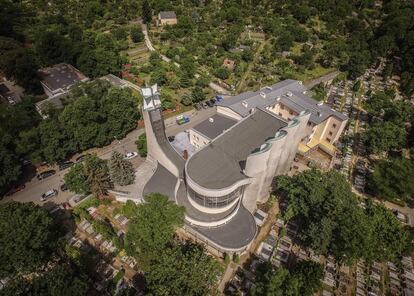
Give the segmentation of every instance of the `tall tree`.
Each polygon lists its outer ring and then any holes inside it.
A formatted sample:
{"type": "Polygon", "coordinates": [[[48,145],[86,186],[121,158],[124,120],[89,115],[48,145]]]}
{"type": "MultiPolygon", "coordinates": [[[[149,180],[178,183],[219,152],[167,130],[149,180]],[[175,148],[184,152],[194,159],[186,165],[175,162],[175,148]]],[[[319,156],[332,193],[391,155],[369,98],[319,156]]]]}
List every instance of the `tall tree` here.
{"type": "Polygon", "coordinates": [[[154,258],[154,260],[146,274],[146,278],[150,295],[169,296],[200,296],[213,294],[219,273],[219,265],[213,258],[205,254],[204,250],[199,246],[193,244],[187,243],[188,244],[175,246],[167,249],[154,258]]]}
{"type": "Polygon", "coordinates": [[[311,261],[302,261],[296,264],[291,272],[282,267],[274,270],[270,264],[263,264],[258,270],[256,286],[252,290],[252,296],[311,296],[321,288],[321,280],[323,276],[323,270],[322,266],[311,261]]]}
{"type": "Polygon", "coordinates": [[[88,287],[87,277],[83,274],[79,274],[68,264],[64,263],[55,266],[50,270],[47,273],[35,275],[30,281],[27,279],[20,276],[12,279],[8,282],[0,292],[0,295],[9,296],[40,295],[57,296],[80,296],[87,295],[88,287]]]}
{"type": "Polygon", "coordinates": [[[76,163],[71,167],[69,172],[64,175],[64,180],[67,187],[71,192],[76,192],[74,193],[85,195],[91,192],[91,188],[86,175],[85,174],[85,168],[83,164],[84,163],[76,163]]]}
{"type": "Polygon", "coordinates": [[[379,160],[374,166],[374,171],[368,176],[368,190],[380,198],[391,200],[395,200],[399,199],[404,201],[410,198],[414,193],[414,161],[403,158],[389,161],[387,160],[379,160]]]}
{"type": "Polygon", "coordinates": [[[0,171],[2,172],[0,175],[0,195],[4,193],[4,192],[13,182],[17,181],[20,176],[21,172],[21,164],[16,154],[14,153],[13,148],[11,136],[7,134],[2,134],[0,131],[0,171]]]}
{"type": "Polygon", "coordinates": [[[109,170],[106,161],[99,158],[95,155],[86,155],[84,163],[84,173],[90,186],[92,193],[97,196],[107,195],[107,190],[111,188],[112,185],[109,174],[109,170]]]}
{"type": "Polygon", "coordinates": [[[392,149],[400,149],[406,146],[406,142],[407,136],[407,132],[404,126],[397,125],[392,122],[386,121],[388,122],[378,122],[371,125],[367,130],[364,135],[364,136],[368,151],[371,153],[378,153],[387,152],[392,149]]]}
{"type": "Polygon", "coordinates": [[[0,253],[0,277],[5,278],[19,273],[32,272],[39,268],[48,261],[55,252],[58,236],[57,228],[48,212],[42,208],[32,203],[20,203],[12,202],[0,205],[0,238],[1,242],[0,253]]]}
{"type": "MultiPolygon", "coordinates": [[[[313,169],[291,177],[282,176],[276,179],[277,185],[282,194],[286,196],[289,206],[284,214],[286,219],[295,219],[300,225],[299,237],[305,245],[322,254],[333,254],[338,261],[351,263],[360,258],[367,260],[389,260],[400,255],[403,249],[407,249],[407,239],[399,240],[401,247],[396,247],[394,243],[388,240],[379,242],[380,236],[376,235],[380,223],[370,223],[383,220],[380,216],[383,210],[365,210],[359,205],[357,197],[352,193],[350,185],[341,174],[335,171],[324,173],[313,169]],[[382,245],[388,252],[382,251],[375,246],[382,245]]],[[[385,228],[381,235],[385,236],[387,232],[390,237],[406,238],[410,234],[401,227],[395,227],[398,223],[397,219],[387,210],[390,215],[386,218],[393,220],[394,224],[388,223],[391,228],[385,228]]],[[[374,208],[379,206],[373,204],[374,208]]]]}
{"type": "Polygon", "coordinates": [[[114,183],[123,186],[131,184],[135,181],[135,172],[132,164],[129,160],[125,160],[123,155],[116,151],[114,151],[109,162],[109,169],[111,178],[114,183]]]}
{"type": "Polygon", "coordinates": [[[172,239],[176,229],[182,225],[184,221],[184,208],[178,206],[173,202],[168,200],[168,197],[158,193],[146,195],[145,200],[146,202],[138,206],[135,216],[131,218],[128,231],[126,237],[126,241],[127,249],[131,255],[136,255],[141,258],[151,259],[157,257],[159,254],[172,239]]]}
{"type": "Polygon", "coordinates": [[[143,22],[146,24],[150,24],[152,20],[152,12],[149,1],[148,0],[144,0],[142,4],[142,14],[143,22]]]}

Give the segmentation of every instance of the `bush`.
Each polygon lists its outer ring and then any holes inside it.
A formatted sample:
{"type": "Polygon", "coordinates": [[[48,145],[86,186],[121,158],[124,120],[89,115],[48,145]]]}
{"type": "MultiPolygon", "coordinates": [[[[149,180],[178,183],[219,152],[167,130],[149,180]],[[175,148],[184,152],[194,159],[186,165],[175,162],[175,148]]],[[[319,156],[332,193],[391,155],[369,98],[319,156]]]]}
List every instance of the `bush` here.
{"type": "Polygon", "coordinates": [[[226,68],[221,67],[217,69],[214,73],[215,76],[223,80],[227,79],[229,77],[230,73],[226,68]]]}
{"type": "Polygon", "coordinates": [[[186,95],[182,97],[181,102],[184,106],[188,106],[192,104],[192,100],[191,96],[187,95],[186,95]]]}
{"type": "Polygon", "coordinates": [[[225,252],[224,258],[224,262],[227,264],[231,263],[230,262],[230,256],[226,253],[225,252]]]}
{"type": "Polygon", "coordinates": [[[239,263],[240,259],[239,255],[235,253],[233,255],[233,260],[235,263],[239,263]]]}
{"type": "Polygon", "coordinates": [[[141,30],[137,27],[132,27],[130,31],[131,40],[135,43],[142,42],[144,39],[144,35],[141,30]]]}
{"type": "Polygon", "coordinates": [[[147,142],[146,135],[145,133],[139,136],[137,141],[135,142],[137,146],[138,152],[142,158],[147,156],[147,142]]]}

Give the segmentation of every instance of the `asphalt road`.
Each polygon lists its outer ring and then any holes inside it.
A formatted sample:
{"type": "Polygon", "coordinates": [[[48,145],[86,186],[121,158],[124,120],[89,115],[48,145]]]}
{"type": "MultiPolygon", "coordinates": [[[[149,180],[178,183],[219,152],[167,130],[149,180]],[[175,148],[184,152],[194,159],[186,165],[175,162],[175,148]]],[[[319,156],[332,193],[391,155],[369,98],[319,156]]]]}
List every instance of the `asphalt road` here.
{"type": "MultiPolygon", "coordinates": [[[[54,168],[57,172],[55,175],[39,181],[35,176],[29,181],[25,183],[26,187],[25,189],[10,196],[4,198],[1,202],[4,203],[12,200],[22,202],[33,202],[39,204],[45,204],[40,201],[40,196],[45,192],[51,189],[56,189],[59,191],[58,195],[48,200],[58,205],[65,202],[75,194],[69,191],[64,192],[60,191],[60,185],[63,184],[63,176],[70,170],[68,169],[61,171],[56,167],[54,168]]],[[[85,151],[82,153],[96,153],[100,158],[109,159],[113,151],[117,151],[123,154],[127,152],[137,151],[135,142],[138,136],[144,132],[144,128],[137,128],[129,133],[124,139],[119,140],[114,140],[110,145],[100,148],[96,148],[85,151]]],[[[175,122],[175,117],[166,119],[165,121],[166,129],[166,133],[168,136],[176,134],[192,127],[216,113],[215,108],[211,108],[199,111],[192,110],[183,114],[189,115],[191,119],[189,123],[182,125],[177,125],[175,122]]],[[[136,169],[145,160],[139,156],[131,160],[131,161],[136,169]]],[[[76,155],[72,158],[75,159],[76,155]]]]}

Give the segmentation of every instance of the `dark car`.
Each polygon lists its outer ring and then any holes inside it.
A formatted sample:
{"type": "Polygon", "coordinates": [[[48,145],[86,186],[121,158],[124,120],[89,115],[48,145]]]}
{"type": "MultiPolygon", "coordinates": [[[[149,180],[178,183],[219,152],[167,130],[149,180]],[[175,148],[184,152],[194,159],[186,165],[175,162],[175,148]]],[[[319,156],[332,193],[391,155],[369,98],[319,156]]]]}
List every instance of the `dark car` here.
{"type": "Polygon", "coordinates": [[[80,162],[84,160],[85,156],[86,155],[81,155],[76,158],[76,162],[80,162]]]}
{"type": "Polygon", "coordinates": [[[38,180],[41,180],[53,175],[57,173],[56,172],[55,170],[49,170],[38,174],[37,177],[38,180]]]}
{"type": "Polygon", "coordinates": [[[60,190],[63,192],[68,190],[67,186],[64,182],[60,187],[60,190]]]}
{"type": "Polygon", "coordinates": [[[175,136],[168,136],[168,138],[169,142],[173,142],[175,140],[175,136]]]}
{"type": "Polygon", "coordinates": [[[203,109],[202,108],[199,103],[196,103],[193,105],[195,109],[199,111],[199,110],[203,109]]]}
{"type": "Polygon", "coordinates": [[[211,103],[212,102],[208,100],[207,102],[206,100],[206,104],[209,106],[207,107],[213,107],[214,105],[215,104],[211,103]]]}
{"type": "Polygon", "coordinates": [[[22,185],[14,187],[8,191],[5,195],[5,196],[9,196],[14,194],[22,190],[26,187],[25,185],[22,185]]]}
{"type": "Polygon", "coordinates": [[[210,102],[214,105],[216,102],[217,101],[213,98],[209,100],[211,101],[210,102]]]}
{"type": "Polygon", "coordinates": [[[66,161],[59,164],[59,170],[63,170],[68,168],[70,167],[75,163],[71,161],[66,161]]]}

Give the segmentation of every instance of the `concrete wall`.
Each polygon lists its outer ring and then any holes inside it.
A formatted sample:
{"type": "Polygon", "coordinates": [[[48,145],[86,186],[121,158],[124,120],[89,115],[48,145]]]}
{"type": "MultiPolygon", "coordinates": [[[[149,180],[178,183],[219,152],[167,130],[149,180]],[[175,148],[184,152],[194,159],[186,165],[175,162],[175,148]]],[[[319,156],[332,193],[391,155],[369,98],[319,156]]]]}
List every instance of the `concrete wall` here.
{"type": "Polygon", "coordinates": [[[189,132],[190,143],[198,149],[200,149],[210,143],[210,139],[199,133],[193,129],[190,129],[189,132]]]}
{"type": "Polygon", "coordinates": [[[277,132],[274,138],[268,140],[267,142],[272,144],[271,152],[267,163],[265,175],[259,196],[258,201],[260,203],[266,202],[269,196],[272,183],[276,173],[281,158],[284,152],[285,140],[286,135],[287,137],[287,132],[282,130],[277,132]]]}
{"type": "Polygon", "coordinates": [[[158,22],[159,26],[172,25],[178,24],[177,23],[177,19],[161,19],[159,16],[158,22]]]}
{"type": "Polygon", "coordinates": [[[251,177],[252,182],[246,187],[243,198],[243,204],[248,211],[253,212],[256,208],[256,204],[258,200],[262,200],[266,197],[258,196],[262,190],[266,176],[266,171],[268,162],[272,149],[272,143],[266,143],[260,148],[262,149],[258,152],[250,154],[247,159],[244,172],[247,176],[251,177]]]}
{"type": "Polygon", "coordinates": [[[292,110],[286,106],[280,103],[267,109],[270,111],[284,119],[288,120],[288,121],[293,119],[294,117],[298,115],[298,113],[292,110]]]}
{"type": "MultiPolygon", "coordinates": [[[[162,150],[158,143],[155,135],[153,129],[153,128],[148,110],[143,110],[143,114],[147,141],[147,147],[148,153],[146,157],[153,161],[157,161],[178,178],[180,174],[178,169],[162,150]]],[[[162,114],[160,114],[162,122],[162,114]]],[[[165,135],[165,128],[164,130],[164,137],[165,135]]],[[[160,113],[162,112],[158,109],[160,113]]]]}
{"type": "Polygon", "coordinates": [[[310,112],[309,111],[305,111],[300,113],[294,120],[298,121],[299,122],[297,126],[293,128],[295,128],[294,136],[290,139],[290,142],[285,144],[289,145],[290,149],[286,149],[288,154],[287,157],[287,163],[285,169],[287,171],[289,171],[297,152],[299,143],[300,143],[302,139],[306,136],[307,124],[309,120],[310,116],[310,112]]]}
{"type": "Polygon", "coordinates": [[[332,144],[336,142],[339,138],[342,132],[346,125],[347,121],[341,121],[336,118],[332,116],[326,120],[325,128],[322,134],[321,135],[320,140],[324,140],[332,144]]]}
{"type": "Polygon", "coordinates": [[[236,120],[241,120],[242,118],[241,116],[229,108],[227,107],[221,106],[217,106],[217,113],[221,114],[228,117],[232,118],[236,120]]]}
{"type": "Polygon", "coordinates": [[[294,150],[296,154],[296,152],[298,148],[298,143],[294,143],[295,133],[297,132],[299,125],[299,121],[295,120],[293,120],[289,122],[288,126],[284,127],[282,130],[288,133],[286,135],[284,138],[284,144],[282,150],[283,150],[281,154],[279,162],[276,170],[275,175],[279,175],[286,174],[288,171],[290,167],[291,163],[289,163],[289,159],[290,151],[294,150]]]}

